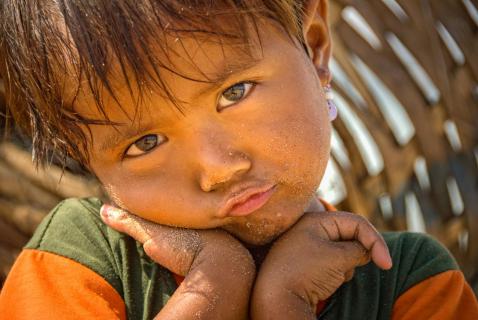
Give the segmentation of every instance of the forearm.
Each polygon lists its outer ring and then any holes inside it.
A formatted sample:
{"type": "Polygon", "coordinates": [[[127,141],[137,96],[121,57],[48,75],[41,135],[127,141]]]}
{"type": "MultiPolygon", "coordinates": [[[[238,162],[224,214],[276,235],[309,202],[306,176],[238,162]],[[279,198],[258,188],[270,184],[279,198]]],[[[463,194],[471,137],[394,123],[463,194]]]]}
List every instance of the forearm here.
{"type": "Polygon", "coordinates": [[[154,319],[159,320],[194,319],[234,319],[243,320],[248,318],[249,300],[252,285],[255,276],[254,269],[249,266],[253,263],[251,258],[234,256],[229,259],[222,259],[218,261],[217,257],[210,256],[202,258],[203,262],[191,270],[166,305],[154,319]]]}

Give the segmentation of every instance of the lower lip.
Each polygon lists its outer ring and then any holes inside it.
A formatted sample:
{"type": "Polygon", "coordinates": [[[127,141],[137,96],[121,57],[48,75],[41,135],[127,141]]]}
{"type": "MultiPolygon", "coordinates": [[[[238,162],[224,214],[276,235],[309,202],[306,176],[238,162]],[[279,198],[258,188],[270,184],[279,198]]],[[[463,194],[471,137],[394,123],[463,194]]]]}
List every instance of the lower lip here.
{"type": "Polygon", "coordinates": [[[275,186],[270,189],[264,192],[253,195],[244,202],[236,205],[231,209],[227,215],[230,216],[238,217],[242,216],[246,216],[252,213],[260,208],[265,205],[275,191],[275,186]]]}

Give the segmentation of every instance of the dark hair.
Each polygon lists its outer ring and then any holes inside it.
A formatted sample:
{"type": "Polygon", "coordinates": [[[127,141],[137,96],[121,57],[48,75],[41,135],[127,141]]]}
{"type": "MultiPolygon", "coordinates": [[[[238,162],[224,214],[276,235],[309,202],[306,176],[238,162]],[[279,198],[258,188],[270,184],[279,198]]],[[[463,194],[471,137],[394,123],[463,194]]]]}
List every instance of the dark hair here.
{"type": "Polygon", "coordinates": [[[33,155],[36,164],[43,164],[51,150],[64,159],[69,156],[83,164],[88,164],[88,140],[81,126],[95,124],[115,124],[109,121],[102,103],[101,90],[106,90],[114,99],[115,95],[111,83],[112,64],[116,63],[130,91],[134,88],[142,92],[145,86],[154,86],[162,90],[174,101],[161,79],[159,69],[165,68],[175,73],[166,63],[159,61],[154,53],[158,50],[167,57],[169,49],[165,41],[151,39],[164,39],[164,35],[172,35],[180,39],[184,36],[213,38],[226,45],[235,42],[246,44],[251,38],[250,32],[240,26],[252,22],[256,29],[258,19],[270,19],[279,25],[292,37],[301,40],[301,24],[303,0],[78,0],[2,0],[0,6],[0,71],[5,81],[8,109],[16,124],[32,139],[33,155]],[[75,112],[74,103],[80,89],[81,80],[86,83],[104,119],[88,119],[75,112]],[[75,83],[72,97],[65,96],[65,84],[73,77],[75,83]],[[232,34],[230,26],[237,26],[232,34]]]}

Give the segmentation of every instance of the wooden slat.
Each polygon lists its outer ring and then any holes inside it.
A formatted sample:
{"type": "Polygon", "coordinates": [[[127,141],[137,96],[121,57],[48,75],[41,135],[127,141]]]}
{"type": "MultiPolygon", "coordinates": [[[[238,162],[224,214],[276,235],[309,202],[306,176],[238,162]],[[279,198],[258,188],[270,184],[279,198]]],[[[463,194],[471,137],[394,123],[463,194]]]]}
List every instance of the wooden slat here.
{"type": "Polygon", "coordinates": [[[17,230],[13,225],[9,224],[2,219],[0,219],[0,243],[1,245],[13,248],[18,249],[22,248],[28,241],[28,237],[17,230]]]}
{"type": "Polygon", "coordinates": [[[39,224],[46,215],[47,211],[38,209],[27,205],[6,200],[0,198],[0,218],[14,226],[25,235],[31,236],[39,224]]]}
{"type": "Polygon", "coordinates": [[[0,156],[9,166],[18,171],[23,173],[28,179],[45,189],[62,198],[75,197],[101,196],[102,192],[98,184],[78,176],[73,175],[57,167],[53,166],[49,167],[48,170],[38,170],[33,166],[30,154],[9,143],[0,144],[0,156]]]}
{"type": "Polygon", "coordinates": [[[50,192],[41,188],[34,184],[32,184],[30,180],[23,176],[21,172],[16,171],[13,169],[0,159],[0,196],[5,198],[14,199],[21,202],[33,204],[35,206],[46,209],[52,209],[61,199],[61,197],[56,196],[50,192]]]}
{"type": "Polygon", "coordinates": [[[428,140],[430,136],[437,136],[439,133],[429,124],[428,107],[417,87],[406,85],[414,82],[402,68],[400,63],[389,49],[387,54],[384,52],[377,52],[370,48],[361,37],[356,34],[347,24],[342,23],[337,27],[337,31],[347,45],[349,49],[360,57],[381,79],[389,88],[392,88],[395,95],[405,107],[415,127],[420,149],[427,159],[443,159],[448,151],[444,142],[439,141],[430,145],[428,140]]]}
{"type": "Polygon", "coordinates": [[[476,268],[478,265],[478,189],[478,170],[474,164],[474,158],[461,155],[451,160],[451,167],[453,174],[456,179],[464,205],[465,210],[463,214],[466,220],[466,224],[469,236],[468,247],[468,259],[467,272],[471,268],[476,268]]]}
{"type": "Polygon", "coordinates": [[[6,276],[10,270],[15,260],[19,253],[19,250],[12,250],[11,248],[5,247],[0,244],[0,289],[2,288],[4,279],[6,278],[6,276]]]}

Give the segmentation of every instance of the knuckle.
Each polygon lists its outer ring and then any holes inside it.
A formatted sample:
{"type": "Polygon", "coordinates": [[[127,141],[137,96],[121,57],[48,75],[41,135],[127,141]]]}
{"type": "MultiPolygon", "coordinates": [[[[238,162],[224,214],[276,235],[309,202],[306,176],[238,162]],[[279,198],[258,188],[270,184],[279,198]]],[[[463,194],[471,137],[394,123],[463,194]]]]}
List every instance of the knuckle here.
{"type": "Polygon", "coordinates": [[[361,256],[366,254],[367,252],[363,245],[356,241],[354,241],[353,240],[352,245],[357,253],[357,254],[361,256]]]}
{"type": "Polygon", "coordinates": [[[334,214],[333,215],[337,217],[353,218],[354,217],[358,215],[350,212],[344,211],[336,211],[332,213],[334,214]]]}
{"type": "Polygon", "coordinates": [[[157,248],[158,250],[156,242],[152,239],[149,239],[151,240],[147,240],[143,245],[143,248],[146,254],[151,257],[151,256],[156,254],[157,248]]]}
{"type": "Polygon", "coordinates": [[[322,277],[320,279],[316,279],[313,283],[314,284],[314,288],[313,292],[318,296],[319,300],[324,300],[330,297],[346,280],[344,273],[335,269],[327,269],[322,273],[322,277]]]}

